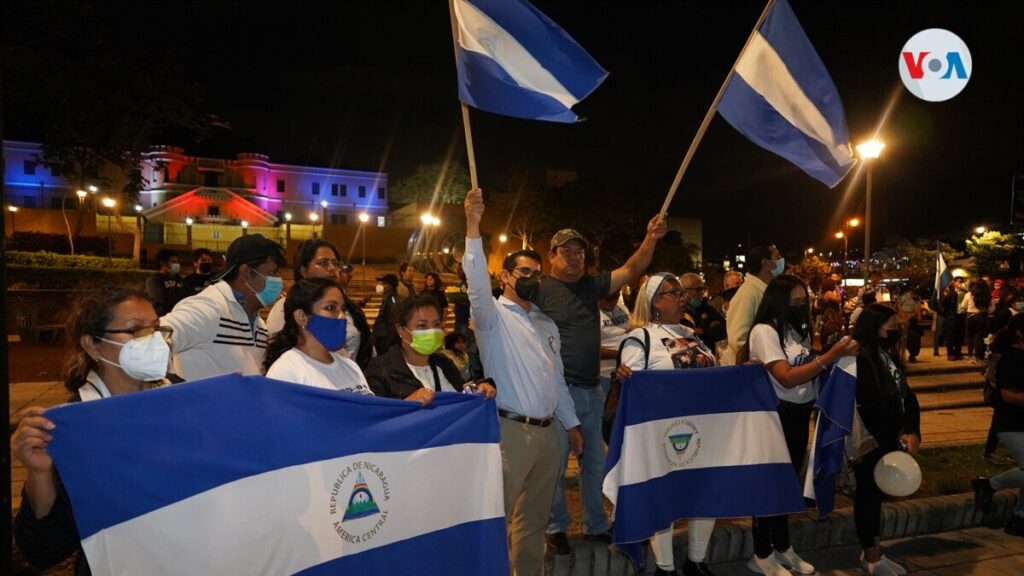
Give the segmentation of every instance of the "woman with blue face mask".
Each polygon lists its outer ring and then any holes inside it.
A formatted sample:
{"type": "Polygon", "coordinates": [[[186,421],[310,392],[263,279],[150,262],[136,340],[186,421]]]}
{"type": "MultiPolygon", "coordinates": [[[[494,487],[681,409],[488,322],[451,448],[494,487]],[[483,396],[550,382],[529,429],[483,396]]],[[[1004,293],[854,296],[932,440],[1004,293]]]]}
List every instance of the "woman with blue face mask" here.
{"type": "Polygon", "coordinates": [[[284,327],[270,339],[264,362],[265,374],[269,378],[333,390],[340,390],[365,394],[372,394],[358,365],[340,352],[345,346],[347,322],[344,310],[344,299],[340,286],[333,280],[326,278],[310,278],[296,282],[284,300],[284,327]]]}
{"type": "MultiPolygon", "coordinates": [[[[371,389],[379,396],[416,401],[427,404],[432,401],[435,393],[440,391],[457,392],[467,391],[466,384],[455,364],[440,351],[444,341],[441,316],[437,301],[431,294],[421,294],[401,301],[390,320],[397,335],[399,345],[393,345],[384,354],[373,359],[366,370],[366,377],[371,389]]],[[[490,383],[479,383],[478,391],[490,398],[497,392],[490,383]]],[[[477,386],[470,386],[469,391],[477,386]]]]}
{"type": "MultiPolygon", "coordinates": [[[[78,302],[68,324],[67,332],[74,348],[68,361],[64,383],[73,392],[70,401],[93,401],[162,386],[181,379],[167,373],[170,350],[171,329],[160,326],[156,311],[145,294],[134,290],[116,290],[85,297],[78,302]]],[[[19,412],[17,427],[11,437],[12,454],[24,465],[26,472],[21,505],[13,524],[16,544],[30,564],[40,567],[48,567],[62,561],[78,550],[75,575],[89,574],[89,568],[82,552],[70,500],[51,459],[46,450],[54,425],[45,415],[46,408],[34,406],[19,412]]]]}

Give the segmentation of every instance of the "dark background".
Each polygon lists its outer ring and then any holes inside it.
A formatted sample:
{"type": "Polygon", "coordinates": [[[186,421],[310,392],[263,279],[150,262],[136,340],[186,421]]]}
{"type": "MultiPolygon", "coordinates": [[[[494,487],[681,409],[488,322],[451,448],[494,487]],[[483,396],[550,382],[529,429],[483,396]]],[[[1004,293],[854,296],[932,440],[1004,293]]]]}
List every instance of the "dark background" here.
{"type": "MultiPolygon", "coordinates": [[[[195,2],[93,3],[97,25],[109,27],[119,51],[159,43],[177,45],[193,78],[205,89],[207,110],[231,122],[231,137],[188,147],[190,152],[228,154],[244,149],[267,152],[274,161],[387,171],[393,184],[421,164],[440,161],[451,142],[462,142],[448,10],[444,0],[406,2],[195,2]]],[[[891,100],[891,112],[880,132],[888,145],[875,171],[873,245],[893,235],[961,240],[979,223],[1009,230],[1011,175],[1024,169],[1024,2],[836,2],[791,0],[793,9],[832,76],[844,103],[853,144],[873,134],[891,100]],[[968,87],[953,100],[935,104],[917,100],[901,85],[897,65],[902,45],[916,32],[935,26],[957,33],[970,48],[974,67],[968,87]]],[[[612,74],[577,110],[586,122],[568,125],[510,119],[472,110],[474,137],[482,187],[501,165],[576,170],[582,178],[603,180],[621,190],[622,204],[609,210],[657,210],[703,115],[764,6],[764,2],[601,1],[535,1],[535,5],[566,29],[612,74]]],[[[832,234],[843,219],[863,215],[864,180],[850,176],[831,191],[783,159],[756,147],[716,116],[685,178],[669,213],[704,219],[705,256],[724,255],[739,243],[771,240],[790,253],[837,246],[832,234]]],[[[33,139],[31,126],[15,134],[9,121],[7,138],[33,139]]],[[[851,249],[863,241],[859,233],[851,238],[851,249]]],[[[7,21],[5,27],[32,24],[7,21]]]]}

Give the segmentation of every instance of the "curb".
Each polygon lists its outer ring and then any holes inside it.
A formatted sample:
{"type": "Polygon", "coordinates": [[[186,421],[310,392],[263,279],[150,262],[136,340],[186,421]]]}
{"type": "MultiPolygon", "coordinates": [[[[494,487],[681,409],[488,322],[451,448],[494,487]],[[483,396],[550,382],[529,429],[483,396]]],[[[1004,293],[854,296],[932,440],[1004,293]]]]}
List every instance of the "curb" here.
{"type": "MultiPolygon", "coordinates": [[[[1017,492],[1004,490],[995,495],[991,512],[985,515],[974,506],[973,494],[960,494],[884,503],[882,511],[881,540],[936,533],[979,526],[1000,526],[1010,517],[1017,503],[1017,492]]],[[[604,546],[574,538],[569,541],[574,552],[565,556],[546,555],[546,573],[555,576],[632,576],[636,574],[625,556],[604,546]]],[[[792,515],[789,524],[791,541],[795,549],[800,552],[857,544],[857,537],[851,508],[841,508],[823,520],[815,519],[806,514],[792,515]]],[[[711,565],[749,559],[754,552],[750,524],[716,524],[705,560],[711,565]]],[[[681,567],[687,548],[687,531],[685,527],[675,529],[673,545],[677,568],[681,567]]],[[[653,561],[647,561],[645,568],[640,574],[651,574],[655,569],[653,561]]],[[[650,557],[649,548],[645,548],[645,559],[650,557]]]]}

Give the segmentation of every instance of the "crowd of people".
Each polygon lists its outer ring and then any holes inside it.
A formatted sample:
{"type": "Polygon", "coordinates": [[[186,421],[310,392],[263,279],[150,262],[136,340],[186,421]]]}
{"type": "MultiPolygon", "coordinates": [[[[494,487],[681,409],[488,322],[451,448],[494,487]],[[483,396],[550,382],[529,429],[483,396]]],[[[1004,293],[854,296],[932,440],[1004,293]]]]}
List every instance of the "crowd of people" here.
{"type": "MultiPolygon", "coordinates": [[[[587,272],[588,241],[571,227],[556,232],[550,244],[548,274],[542,272],[544,257],[529,248],[506,255],[496,277],[491,275],[479,225],[485,208],[481,191],[471,190],[466,196],[466,247],[459,278],[468,299],[449,302],[440,276],[428,272],[419,291],[411,265],[377,278],[381,307],[372,326],[359,302],[346,291],[353,274],[333,244],[319,238],[302,243],[293,261],[294,283],[284,297],[279,269],[286,265],[282,247],[258,234],[244,235],[227,248],[224,271],[214,276],[212,254],[202,249],[193,253],[194,274],[182,279],[174,252],[159,254],[160,269],[143,291],[113,291],[90,295],[77,304],[69,325],[72,346],[65,382],[75,401],[87,401],[226,374],[261,375],[293,383],[430,404],[438,392],[469,392],[495,399],[498,411],[510,558],[514,575],[543,574],[545,548],[556,554],[571,554],[567,533],[572,522],[563,482],[570,452],[577,457],[584,540],[611,544],[612,532],[602,492],[607,433],[621,381],[637,370],[689,370],[748,363],[763,364],[778,400],[778,413],[795,476],[800,479],[807,460],[810,421],[823,374],[837,358],[857,357],[857,409],[868,438],[849,456],[857,482],[854,513],[865,572],[882,576],[907,573],[879,549],[882,494],[872,477],[875,464],[889,451],[916,453],[921,441],[919,408],[901,360],[901,345],[917,356],[911,336],[926,306],[913,290],[894,300],[876,272],[858,298],[845,294],[839,279],[827,278],[816,291],[791,273],[775,245],[754,246],[747,252],[747,273],[729,272],[714,299],[700,274],[645,273],[667,224],[657,217],[649,222],[643,242],[619,269],[587,272]],[[445,334],[445,316],[454,307],[455,330],[445,334]],[[266,323],[259,313],[270,308],[266,323]]],[[[956,278],[939,300],[940,328],[950,359],[959,357],[958,327],[962,325],[975,358],[984,358],[988,336],[995,333],[997,406],[992,435],[1010,449],[1019,467],[1024,460],[1024,300],[1008,288],[993,295],[984,280],[977,280],[968,292],[956,278]]],[[[51,565],[80,549],[71,504],[46,449],[54,427],[41,407],[26,410],[11,438],[13,452],[27,470],[23,502],[14,523],[18,547],[32,564],[51,565]]],[[[754,554],[747,565],[752,572],[774,576],[815,571],[791,546],[786,516],[752,518],[754,554]]],[[[712,574],[705,557],[716,519],[690,518],[687,556],[681,566],[684,576],[712,574]]],[[[650,538],[657,574],[677,574],[670,525],[650,538]]],[[[1020,467],[974,484],[980,507],[990,506],[995,490],[1024,485],[1020,467]]],[[[1024,504],[1019,504],[1011,525],[1024,535],[1024,504]]],[[[80,554],[76,574],[87,574],[88,567],[80,554]]]]}

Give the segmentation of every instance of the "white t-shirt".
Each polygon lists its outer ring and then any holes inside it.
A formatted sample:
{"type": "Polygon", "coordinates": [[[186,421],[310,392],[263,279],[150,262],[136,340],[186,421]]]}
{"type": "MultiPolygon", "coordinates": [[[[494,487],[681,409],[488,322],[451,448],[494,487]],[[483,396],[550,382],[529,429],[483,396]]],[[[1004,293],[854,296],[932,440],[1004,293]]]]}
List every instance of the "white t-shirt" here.
{"type": "MultiPolygon", "coordinates": [[[[758,324],[752,328],[749,340],[751,360],[757,360],[767,365],[775,361],[784,360],[791,366],[796,367],[814,361],[810,341],[802,339],[799,334],[790,327],[786,327],[785,348],[780,345],[778,334],[773,326],[766,324],[758,324]]],[[[785,388],[767,371],[779,399],[798,404],[802,404],[816,400],[817,392],[814,379],[792,388],[785,388]]]]}
{"type": "MultiPolygon", "coordinates": [[[[599,308],[601,327],[601,347],[617,350],[622,340],[627,335],[629,316],[627,309],[621,304],[617,304],[610,312],[599,308]]],[[[600,360],[600,372],[602,378],[607,378],[615,369],[615,358],[600,360]]]]}
{"type": "MultiPolygon", "coordinates": [[[[406,363],[408,367],[425,388],[435,391],[434,372],[430,365],[420,366],[406,363]]],[[[446,378],[442,369],[438,368],[437,374],[440,385],[441,391],[457,392],[453,385],[446,378]]]]}
{"type": "MultiPolygon", "coordinates": [[[[346,309],[345,313],[346,321],[346,338],[344,347],[336,352],[351,358],[356,358],[358,353],[361,337],[350,313],[346,309]]],[[[276,301],[268,315],[266,322],[269,337],[272,337],[283,329],[285,323],[284,314],[284,305],[285,299],[283,297],[276,301]]]]}
{"type": "MultiPolygon", "coordinates": [[[[677,324],[649,324],[646,328],[649,334],[650,346],[647,369],[654,370],[665,370],[715,367],[715,355],[703,343],[690,328],[677,324]]],[[[643,329],[636,329],[627,334],[630,339],[623,347],[621,361],[633,370],[644,370],[644,352],[643,348],[644,336],[643,329]]]]}
{"type": "Polygon", "coordinates": [[[305,354],[296,348],[292,348],[280,356],[268,370],[266,376],[269,378],[332,390],[338,390],[373,395],[362,372],[356,363],[338,353],[332,353],[332,363],[325,364],[305,354]]]}

